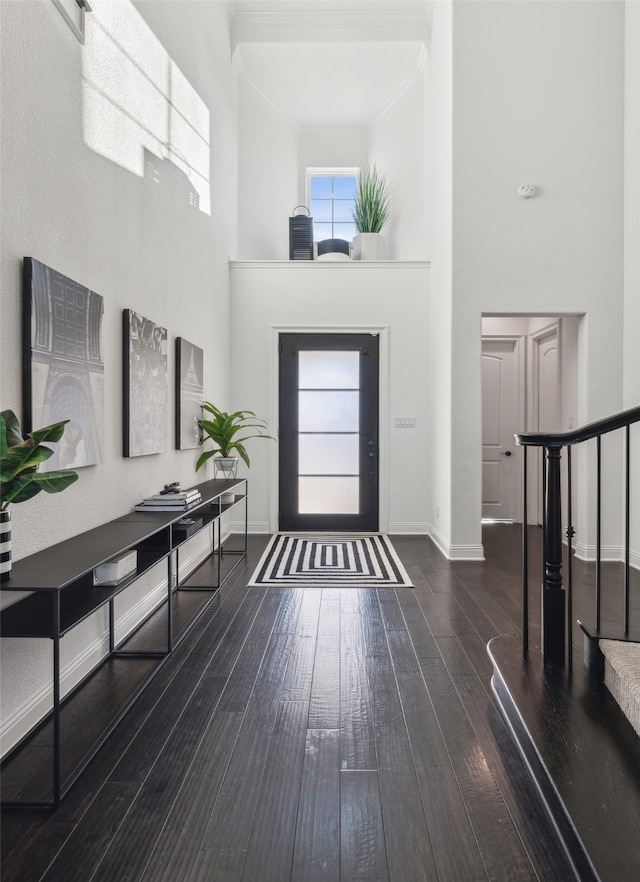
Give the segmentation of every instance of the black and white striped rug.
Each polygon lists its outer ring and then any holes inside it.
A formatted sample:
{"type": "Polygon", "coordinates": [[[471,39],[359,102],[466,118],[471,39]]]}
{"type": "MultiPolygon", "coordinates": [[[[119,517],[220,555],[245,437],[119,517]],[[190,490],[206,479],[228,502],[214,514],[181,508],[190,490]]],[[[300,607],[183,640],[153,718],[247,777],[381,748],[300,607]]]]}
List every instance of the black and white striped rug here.
{"type": "Polygon", "coordinates": [[[411,582],[387,535],[352,536],[338,535],[274,534],[271,538],[259,564],[251,577],[249,586],[292,586],[345,587],[359,588],[368,587],[413,587],[411,582]]]}

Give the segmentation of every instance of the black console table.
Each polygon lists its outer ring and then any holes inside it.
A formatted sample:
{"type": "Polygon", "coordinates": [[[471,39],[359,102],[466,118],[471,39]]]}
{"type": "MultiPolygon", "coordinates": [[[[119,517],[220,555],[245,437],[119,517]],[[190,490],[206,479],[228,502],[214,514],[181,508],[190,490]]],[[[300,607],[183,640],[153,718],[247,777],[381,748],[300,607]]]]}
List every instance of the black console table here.
{"type": "Polygon", "coordinates": [[[10,753],[3,763],[3,807],[56,806],[163,663],[200,616],[247,553],[247,479],[213,480],[197,486],[203,500],[188,511],[188,517],[196,518],[195,533],[211,525],[211,554],[194,572],[181,577],[179,566],[180,549],[187,540],[179,523],[186,515],[181,512],[134,512],[15,562],[10,580],[1,584],[2,590],[28,592],[25,597],[1,612],[0,634],[3,639],[46,638],[52,641],[53,673],[52,711],[10,753]],[[109,653],[69,695],[61,697],[61,639],[93,613],[107,606],[109,623],[109,653]],[[167,598],[122,640],[117,641],[114,599],[154,566],[166,563],[167,598]],[[98,694],[101,686],[92,685],[105,669],[104,679],[109,681],[109,709],[96,708],[96,714],[105,716],[103,722],[83,740],[81,720],[76,722],[76,738],[63,736],[64,710],[70,707],[81,691],[94,688],[98,694]],[[94,586],[93,568],[128,550],[137,551],[137,569],[115,586],[94,586]],[[238,549],[222,548],[222,514],[238,506],[244,506],[244,532],[238,549]],[[135,673],[128,672],[123,696],[111,685],[127,664],[139,666],[135,673]],[[12,766],[20,753],[33,753],[21,766],[31,769],[25,777],[24,768],[13,773],[12,766]],[[175,612],[187,591],[192,597],[180,609],[179,627],[175,627],[175,612]],[[32,793],[46,777],[50,782],[44,797],[32,793]],[[231,568],[222,567],[223,553],[237,556],[231,568]],[[208,567],[204,580],[197,575],[206,563],[208,567]],[[152,645],[158,638],[158,624],[162,635],[160,647],[152,645]],[[50,764],[50,774],[43,775],[43,764],[50,764]],[[50,751],[43,747],[49,741],[50,751]]]}

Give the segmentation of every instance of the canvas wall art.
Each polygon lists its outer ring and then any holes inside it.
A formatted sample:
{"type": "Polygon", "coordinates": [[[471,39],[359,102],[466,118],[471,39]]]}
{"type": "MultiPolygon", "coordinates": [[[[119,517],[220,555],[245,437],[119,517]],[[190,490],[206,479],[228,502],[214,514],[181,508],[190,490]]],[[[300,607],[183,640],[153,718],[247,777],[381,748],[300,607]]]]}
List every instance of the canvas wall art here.
{"type": "Polygon", "coordinates": [[[165,452],[167,445],[168,415],[167,360],[167,330],[145,317],[131,310],[124,309],[123,317],[123,456],[131,457],[165,452]]]}
{"type": "Polygon", "coordinates": [[[31,257],[25,257],[23,266],[23,421],[26,432],[63,420],[69,420],[62,441],[51,445],[55,454],[39,467],[44,471],[82,467],[102,462],[104,457],[104,365],[102,357],[102,326],[104,303],[102,296],[31,257]]]}
{"type": "Polygon", "coordinates": [[[198,448],[200,436],[199,423],[204,392],[203,350],[183,338],[179,337],[176,340],[176,422],[175,428],[176,436],[176,449],[198,448]]]}

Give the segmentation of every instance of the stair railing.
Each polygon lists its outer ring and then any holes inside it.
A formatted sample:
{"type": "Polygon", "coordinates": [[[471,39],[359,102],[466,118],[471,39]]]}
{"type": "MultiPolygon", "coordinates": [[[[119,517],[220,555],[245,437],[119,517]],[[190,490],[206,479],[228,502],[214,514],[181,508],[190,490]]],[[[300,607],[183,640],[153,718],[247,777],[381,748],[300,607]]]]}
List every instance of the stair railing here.
{"type": "MultiPolygon", "coordinates": [[[[567,643],[571,647],[573,628],[573,590],[572,541],[575,531],[573,525],[571,448],[595,438],[596,442],[596,543],[594,625],[586,636],[596,641],[602,636],[601,629],[602,589],[601,567],[602,557],[602,437],[621,429],[625,432],[624,522],[624,621],[618,639],[629,639],[630,627],[630,543],[631,483],[631,426],[640,421],[640,406],[565,433],[520,433],[515,435],[516,443],[523,447],[523,463],[524,473],[522,549],[523,573],[523,658],[528,657],[529,637],[529,605],[527,453],[529,447],[542,449],[543,531],[543,547],[544,569],[542,588],[541,648],[544,663],[564,667],[567,643]],[[562,489],[561,472],[562,450],[567,449],[567,525],[565,533],[569,549],[567,561],[567,589],[563,583],[562,489]]],[[[640,492],[640,478],[636,475],[634,491],[640,492]]],[[[568,664],[570,668],[572,653],[568,652],[568,664]]]]}

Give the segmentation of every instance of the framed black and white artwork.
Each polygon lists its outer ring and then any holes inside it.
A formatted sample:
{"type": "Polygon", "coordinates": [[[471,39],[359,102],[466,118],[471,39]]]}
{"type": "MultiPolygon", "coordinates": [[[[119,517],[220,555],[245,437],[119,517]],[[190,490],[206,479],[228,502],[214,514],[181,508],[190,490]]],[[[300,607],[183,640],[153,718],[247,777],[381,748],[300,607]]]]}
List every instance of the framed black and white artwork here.
{"type": "Polygon", "coordinates": [[[50,445],[55,454],[39,467],[44,471],[87,466],[102,462],[104,458],[104,365],[102,355],[102,326],[104,303],[102,296],[32,257],[24,257],[23,269],[23,431],[29,432],[63,420],[69,420],[61,441],[50,445]]]}
{"type": "Polygon", "coordinates": [[[204,392],[204,373],[203,369],[204,351],[180,336],[176,340],[176,377],[175,392],[176,400],[175,443],[176,449],[198,448],[200,437],[199,423],[204,392]]]}
{"type": "Polygon", "coordinates": [[[168,417],[167,360],[167,330],[133,310],[124,309],[123,317],[123,456],[130,457],[160,453],[167,449],[168,417]]]}

